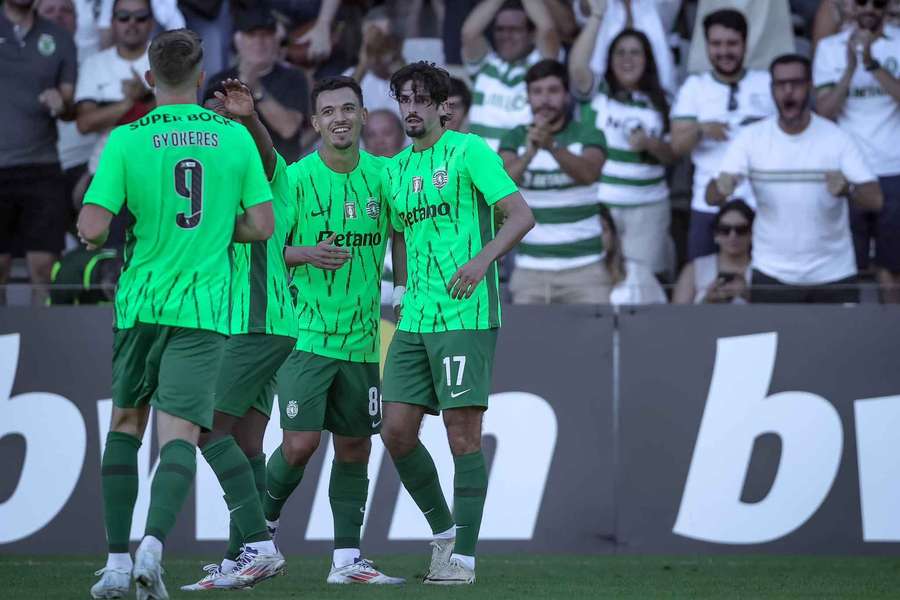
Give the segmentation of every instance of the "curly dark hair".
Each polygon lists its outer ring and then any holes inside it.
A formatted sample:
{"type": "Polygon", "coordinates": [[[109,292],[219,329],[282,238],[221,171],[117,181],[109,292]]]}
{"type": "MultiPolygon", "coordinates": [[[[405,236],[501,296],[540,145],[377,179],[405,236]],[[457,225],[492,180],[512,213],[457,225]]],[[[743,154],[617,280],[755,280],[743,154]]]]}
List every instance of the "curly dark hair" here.
{"type": "Polygon", "coordinates": [[[445,102],[449,96],[450,90],[450,76],[447,71],[430,62],[420,61],[406,65],[392,75],[390,82],[391,96],[396,99],[404,85],[411,80],[416,88],[420,88],[429,94],[432,100],[436,105],[445,102]]]}

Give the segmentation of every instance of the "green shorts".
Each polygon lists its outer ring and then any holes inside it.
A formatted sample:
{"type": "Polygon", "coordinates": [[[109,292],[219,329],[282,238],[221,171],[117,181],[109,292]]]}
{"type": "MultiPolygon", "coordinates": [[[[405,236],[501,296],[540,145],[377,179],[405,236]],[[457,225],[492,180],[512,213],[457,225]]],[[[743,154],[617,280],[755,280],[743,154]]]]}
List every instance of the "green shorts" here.
{"type": "Polygon", "coordinates": [[[379,433],[382,418],[381,409],[378,363],[360,363],[325,357],[316,354],[295,350],[287,359],[278,374],[278,391],[282,429],[290,431],[319,431],[326,430],[342,436],[360,438],[379,433]]]}
{"type": "Polygon", "coordinates": [[[216,379],[227,337],[221,334],[206,330],[140,323],[136,323],[133,327],[114,331],[112,390],[114,406],[121,408],[140,408],[148,403],[159,410],[191,422],[207,430],[212,427],[216,379]]]}
{"type": "Polygon", "coordinates": [[[291,353],[296,343],[296,339],[285,336],[252,333],[232,336],[226,343],[217,381],[215,410],[238,418],[243,417],[251,407],[267,417],[271,414],[275,390],[275,374],[291,353]]]}
{"type": "Polygon", "coordinates": [[[383,390],[385,402],[396,402],[423,406],[429,414],[437,415],[442,410],[464,407],[488,407],[494,356],[498,329],[481,330],[460,330],[432,333],[413,333],[397,330],[388,350],[384,372],[383,390]]]}

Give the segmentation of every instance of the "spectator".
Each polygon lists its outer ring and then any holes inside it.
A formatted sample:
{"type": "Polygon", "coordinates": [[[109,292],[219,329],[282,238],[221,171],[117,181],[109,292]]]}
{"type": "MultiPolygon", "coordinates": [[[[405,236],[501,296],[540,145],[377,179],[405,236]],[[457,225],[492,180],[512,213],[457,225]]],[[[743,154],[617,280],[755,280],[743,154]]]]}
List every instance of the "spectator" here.
{"type": "Polygon", "coordinates": [[[680,304],[723,303],[745,303],[749,297],[748,290],[752,275],[750,250],[751,246],[752,224],[755,215],[752,208],[741,199],[727,201],[716,214],[712,226],[718,251],[704,256],[697,257],[686,265],[680,274],[673,296],[673,303],[680,304]]]}
{"type": "Polygon", "coordinates": [[[525,75],[529,105],[533,116],[533,123],[516,127],[501,139],[499,151],[508,174],[519,186],[520,191],[534,214],[536,224],[517,247],[516,264],[509,286],[515,303],[607,303],[611,289],[610,278],[601,261],[603,253],[599,207],[594,186],[604,162],[604,135],[594,127],[594,115],[586,106],[577,111],[568,92],[568,76],[565,65],[551,59],[545,59],[532,66],[525,75]]]}
{"type": "Polygon", "coordinates": [[[0,85],[4,91],[0,100],[0,112],[5,128],[0,139],[0,303],[5,302],[5,288],[9,275],[13,250],[24,250],[32,284],[32,303],[43,304],[54,260],[63,247],[68,205],[65,200],[64,182],[56,146],[57,137],[56,118],[72,119],[71,107],[77,72],[76,50],[71,34],[32,11],[33,0],[6,0],[0,8],[0,36],[5,42],[0,45],[0,85]]]}
{"type": "MultiPolygon", "coordinates": [[[[573,56],[576,52],[589,59],[590,71],[598,80],[608,69],[608,50],[614,38],[625,29],[634,29],[642,32],[647,36],[655,58],[658,78],[664,89],[673,94],[677,88],[676,75],[673,56],[668,44],[667,33],[657,9],[657,0],[589,0],[587,3],[590,8],[584,27],[578,37],[572,51],[573,56]]],[[[583,90],[591,84],[572,78],[576,90],[583,90]]],[[[583,16],[582,3],[578,2],[576,6],[578,16],[583,16]]]]}
{"type": "Polygon", "coordinates": [[[445,124],[446,129],[466,133],[469,131],[469,121],[468,116],[472,102],[472,95],[466,83],[459,78],[451,77],[450,84],[450,91],[447,102],[448,116],[449,118],[445,124]]]}
{"type": "Polygon", "coordinates": [[[368,117],[363,128],[362,134],[365,150],[371,154],[391,158],[406,146],[407,139],[404,132],[402,123],[394,111],[383,109],[377,109],[368,113],[368,117]]]}
{"type": "Polygon", "coordinates": [[[900,302],[900,143],[900,80],[897,76],[900,72],[900,28],[886,23],[886,6],[884,0],[870,0],[854,5],[855,27],[821,40],[815,57],[813,82],[817,90],[816,109],[819,114],[835,121],[845,131],[855,137],[867,162],[878,175],[884,199],[884,209],[877,215],[851,207],[850,216],[858,269],[865,270],[869,268],[870,248],[874,242],[875,251],[874,262],[884,301],[900,302]]]}
{"type": "MultiPolygon", "coordinates": [[[[701,24],[708,14],[727,8],[740,11],[753,26],[749,33],[749,40],[746,46],[746,66],[751,69],[766,69],[775,57],[788,53],[794,52],[794,41],[791,16],[787,0],[699,0],[696,22],[701,24]]],[[[687,63],[689,73],[702,73],[709,70],[710,66],[705,48],[704,33],[702,27],[694,27],[687,63]]]]}
{"type": "Polygon", "coordinates": [[[853,5],[856,0],[821,0],[812,25],[811,41],[814,55],[820,40],[851,27],[853,23],[853,5]]]}
{"type": "Polygon", "coordinates": [[[301,71],[278,61],[279,43],[275,18],[269,10],[260,7],[236,13],[235,46],[237,50],[237,66],[217,74],[208,81],[203,100],[210,99],[226,78],[238,78],[253,91],[256,109],[273,140],[275,149],[290,163],[296,161],[300,155],[300,133],[302,124],[309,113],[308,101],[309,95],[306,79],[301,71]]]}
{"type": "Polygon", "coordinates": [[[345,73],[360,83],[367,108],[371,110],[385,109],[393,111],[399,116],[398,104],[390,95],[390,78],[393,73],[405,64],[402,54],[402,40],[391,31],[386,31],[374,23],[365,23],[363,29],[363,39],[356,67],[345,73]]]}
{"type": "Polygon", "coordinates": [[[92,133],[100,134],[88,165],[89,174],[94,173],[109,132],[117,125],[130,122],[139,118],[151,110],[155,104],[151,91],[144,80],[144,75],[149,69],[147,50],[155,24],[148,0],[116,0],[114,4],[114,17],[112,26],[113,46],[84,60],[75,94],[78,130],[83,134],[92,133]]]}
{"type": "Polygon", "coordinates": [[[462,30],[462,55],[473,81],[473,105],[469,116],[471,132],[481,136],[496,150],[500,140],[512,128],[532,122],[527,102],[524,75],[526,70],[543,58],[558,58],[559,42],[546,7],[540,0],[484,0],[469,13],[462,30]],[[493,48],[484,32],[491,25],[493,48]]]}
{"type": "Polygon", "coordinates": [[[621,242],[615,222],[608,207],[601,205],[599,211],[602,230],[603,245],[605,250],[603,262],[613,287],[610,293],[609,304],[616,305],[665,304],[667,299],[664,291],[652,272],[642,263],[627,259],[623,253],[621,242]]]}
{"type": "Polygon", "coordinates": [[[228,66],[231,44],[233,24],[228,0],[178,0],[178,5],[184,17],[186,27],[199,34],[203,41],[203,58],[202,67],[205,73],[212,74],[220,72],[228,66]]]}
{"type": "MultiPolygon", "coordinates": [[[[664,164],[672,163],[674,156],[667,140],[669,103],[658,78],[658,73],[648,38],[641,32],[626,28],[609,45],[605,79],[591,105],[596,114],[596,126],[604,133],[607,144],[607,157],[598,188],[599,201],[609,205],[622,239],[624,255],[629,259],[640,262],[657,274],[670,270],[670,244],[668,230],[671,218],[664,164]]],[[[570,73],[576,95],[589,95],[594,84],[578,87],[578,82],[593,82],[593,76],[587,63],[592,49],[580,36],[570,59],[570,73]]],[[[591,35],[586,29],[582,36],[591,35]]]]}
{"type": "MultiPolygon", "coordinates": [[[[84,175],[97,138],[95,134],[82,134],[78,131],[76,122],[58,120],[57,125],[57,149],[65,181],[65,199],[68,207],[67,228],[74,224],[75,213],[72,201],[74,191],[79,181],[84,175]]],[[[36,13],[46,19],[55,23],[74,36],[78,19],[75,6],[71,0],[38,0],[35,6],[36,13]]]]}
{"type": "MultiPolygon", "coordinates": [[[[705,200],[706,185],[714,176],[730,139],[744,126],[776,113],[771,99],[770,78],[767,71],[745,70],[744,65],[747,36],[747,22],[740,12],[728,8],[707,15],[703,22],[712,71],[691,75],[683,85],[672,108],[672,148],[677,156],[691,155],[694,167],[693,190],[687,253],[688,261],[715,252],[712,222],[718,219],[715,208],[708,205],[705,200]]],[[[753,205],[752,191],[745,181],[735,192],[738,197],[745,198],[753,205]]]]}
{"type": "Polygon", "coordinates": [[[778,114],[743,129],[729,147],[720,166],[720,174],[707,185],[707,200],[712,204],[721,204],[734,190],[740,177],[749,177],[758,205],[757,217],[754,223],[751,294],[751,302],[856,302],[859,293],[854,286],[857,272],[848,217],[847,198],[869,210],[881,210],[882,196],[876,177],[867,165],[859,148],[851,136],[826,119],[811,113],[809,106],[812,86],[810,60],[798,55],[786,55],[776,59],[771,66],[772,91],[778,114]]]}
{"type": "MultiPolygon", "coordinates": [[[[178,0],[150,0],[150,9],[154,17],[155,23],[163,30],[168,30],[184,28],[187,25],[183,15],[178,8],[178,0]]],[[[101,29],[111,29],[117,6],[116,0],[100,0],[102,6],[99,21],[101,29]]]]}

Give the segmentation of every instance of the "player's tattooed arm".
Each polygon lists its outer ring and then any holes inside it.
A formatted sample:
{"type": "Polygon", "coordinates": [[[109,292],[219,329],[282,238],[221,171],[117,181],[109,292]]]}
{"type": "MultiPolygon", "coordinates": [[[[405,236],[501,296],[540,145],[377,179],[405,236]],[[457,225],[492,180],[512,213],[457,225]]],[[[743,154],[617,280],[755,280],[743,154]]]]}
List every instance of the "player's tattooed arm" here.
{"type": "Polygon", "coordinates": [[[496,206],[500,209],[504,216],[503,224],[492,241],[485,245],[477,255],[459,268],[448,283],[447,290],[452,299],[461,299],[470,297],[492,263],[504,255],[517,245],[527,232],[532,229],[535,223],[533,213],[523,198],[520,192],[516,191],[497,202],[496,206]]]}
{"type": "Polygon", "coordinates": [[[342,267],[352,256],[348,249],[334,246],[335,235],[333,235],[313,246],[286,246],[284,252],[285,262],[288,267],[303,265],[310,265],[325,270],[334,271],[342,267]]]}
{"type": "Polygon", "coordinates": [[[266,128],[262,123],[256,111],[252,94],[248,86],[237,79],[231,78],[222,81],[222,91],[214,91],[214,96],[220,101],[222,107],[230,118],[233,118],[245,126],[252,136],[262,160],[267,178],[271,180],[274,174],[277,160],[272,139],[266,128]]]}
{"type": "Polygon", "coordinates": [[[394,230],[392,234],[391,251],[393,279],[394,288],[392,302],[396,319],[399,319],[402,312],[402,304],[403,296],[406,291],[406,285],[408,277],[407,262],[407,251],[405,241],[405,237],[402,232],[394,230]]]}

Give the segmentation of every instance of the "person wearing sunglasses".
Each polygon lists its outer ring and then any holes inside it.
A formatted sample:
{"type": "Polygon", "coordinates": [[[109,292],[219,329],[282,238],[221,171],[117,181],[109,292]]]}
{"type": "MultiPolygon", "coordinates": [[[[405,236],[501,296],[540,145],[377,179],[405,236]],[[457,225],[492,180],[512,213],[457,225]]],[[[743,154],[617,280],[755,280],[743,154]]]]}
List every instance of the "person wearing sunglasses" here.
{"type": "Polygon", "coordinates": [[[855,285],[857,272],[848,218],[848,200],[866,210],[879,211],[882,205],[882,194],[877,181],[853,137],[828,120],[810,112],[811,64],[808,58],[793,53],[776,58],[770,67],[772,93],[779,114],[744,128],[729,146],[719,168],[720,174],[707,185],[706,198],[711,205],[723,204],[742,179],[749,179],[757,200],[758,210],[753,231],[751,302],[851,303],[858,301],[858,290],[855,285]]]}
{"type": "Polygon", "coordinates": [[[882,291],[882,301],[900,303],[900,143],[900,63],[900,28],[887,22],[889,0],[853,0],[854,27],[823,39],[819,44],[814,63],[814,83],[817,89],[816,109],[819,114],[835,121],[845,131],[853,135],[860,145],[865,158],[878,175],[885,201],[883,210],[877,214],[867,213],[855,208],[851,208],[851,224],[858,268],[863,272],[873,267],[882,291]],[[874,244],[874,257],[869,253],[874,244]]]}
{"type": "MultiPolygon", "coordinates": [[[[713,222],[718,219],[716,209],[705,202],[705,189],[718,167],[730,140],[742,127],[776,113],[769,89],[770,75],[764,70],[748,70],[745,66],[748,24],[744,15],[735,9],[722,9],[708,15],[703,19],[708,57],[713,69],[689,77],[679,91],[671,112],[672,148],[676,155],[683,156],[690,154],[694,169],[690,224],[687,249],[688,260],[715,253],[717,248],[713,233],[713,222]]],[[[736,190],[736,196],[742,198],[752,206],[754,202],[750,186],[745,183],[736,190]]]]}
{"type": "Polygon", "coordinates": [[[673,296],[673,304],[722,303],[745,303],[748,295],[748,287],[752,277],[751,266],[751,245],[752,225],[755,215],[753,209],[742,199],[734,199],[722,206],[715,215],[711,229],[718,251],[694,259],[685,266],[680,275],[673,296]]]}

